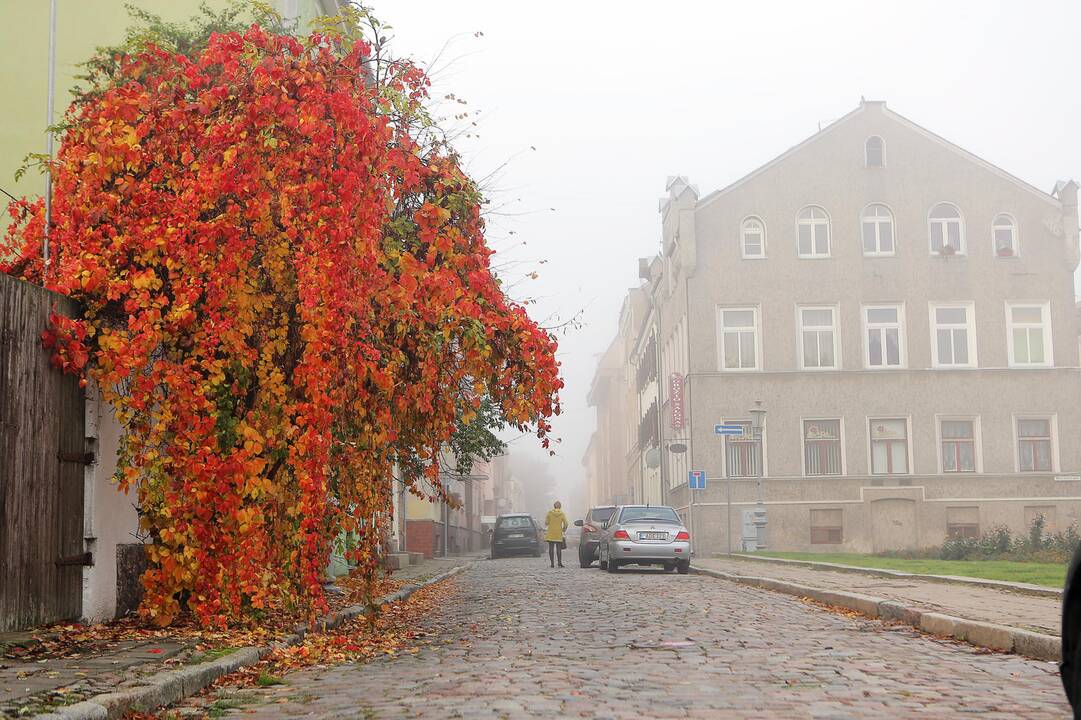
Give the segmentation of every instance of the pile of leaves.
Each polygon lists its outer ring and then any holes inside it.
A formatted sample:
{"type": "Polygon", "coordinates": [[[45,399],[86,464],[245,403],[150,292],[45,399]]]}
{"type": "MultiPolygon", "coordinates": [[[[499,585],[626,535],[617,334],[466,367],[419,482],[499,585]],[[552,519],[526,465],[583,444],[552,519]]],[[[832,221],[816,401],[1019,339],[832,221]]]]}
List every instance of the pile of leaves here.
{"type": "Polygon", "coordinates": [[[93,380],[125,429],[116,478],[121,490],[136,492],[150,562],[141,614],[161,627],[191,611],[200,628],[262,622],[272,613],[316,615],[328,608],[321,583],[335,537],[351,535],[350,559],[371,588],[391,508],[393,477],[401,477],[418,495],[443,499],[441,451],[483,411],[520,430],[535,432],[546,447],[560,387],[555,338],[506,295],[490,264],[481,213],[483,198],[451,149],[425,129],[427,78],[413,64],[381,64],[377,82],[370,73],[372,46],[359,37],[318,33],[302,40],[254,25],[245,31],[213,34],[193,58],[152,44],[114,61],[67,113],[58,157],[51,166],[54,190],[47,266],[41,261],[46,222],[41,202],[16,202],[0,269],[74,298],[85,308],[82,318],[53,316],[43,338],[58,367],[93,380]]]}

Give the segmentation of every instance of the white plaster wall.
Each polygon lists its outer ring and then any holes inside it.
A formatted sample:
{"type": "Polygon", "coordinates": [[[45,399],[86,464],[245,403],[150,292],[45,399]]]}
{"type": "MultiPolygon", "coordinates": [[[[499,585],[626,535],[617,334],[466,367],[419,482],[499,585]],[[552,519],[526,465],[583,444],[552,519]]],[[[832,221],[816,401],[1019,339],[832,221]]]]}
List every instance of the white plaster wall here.
{"type": "Polygon", "coordinates": [[[87,466],[85,473],[84,522],[85,548],[93,554],[94,565],[83,570],[83,620],[89,622],[105,621],[114,618],[116,613],[117,580],[116,545],[137,542],[138,517],[135,507],[135,495],[120,493],[113,479],[122,429],[109,405],[101,399],[92,384],[87,387],[86,419],[87,447],[95,453],[96,463],[87,466]]]}

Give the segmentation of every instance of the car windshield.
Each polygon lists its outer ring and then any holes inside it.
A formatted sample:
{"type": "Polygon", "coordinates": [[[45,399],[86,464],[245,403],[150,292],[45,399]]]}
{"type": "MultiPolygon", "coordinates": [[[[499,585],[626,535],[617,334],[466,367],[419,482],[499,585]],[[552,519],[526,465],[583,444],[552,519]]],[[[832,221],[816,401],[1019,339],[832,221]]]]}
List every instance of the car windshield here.
{"type": "Polygon", "coordinates": [[[508,517],[500,518],[498,526],[500,528],[531,528],[531,522],[529,517],[518,516],[516,517],[508,517]]]}
{"type": "Polygon", "coordinates": [[[620,523],[627,523],[657,521],[680,524],[680,520],[675,511],[667,507],[632,507],[623,509],[620,518],[620,523]]]}
{"type": "Polygon", "coordinates": [[[590,513],[590,518],[593,522],[602,523],[607,522],[612,515],[615,509],[614,507],[610,507],[606,508],[593,508],[590,513]]]}

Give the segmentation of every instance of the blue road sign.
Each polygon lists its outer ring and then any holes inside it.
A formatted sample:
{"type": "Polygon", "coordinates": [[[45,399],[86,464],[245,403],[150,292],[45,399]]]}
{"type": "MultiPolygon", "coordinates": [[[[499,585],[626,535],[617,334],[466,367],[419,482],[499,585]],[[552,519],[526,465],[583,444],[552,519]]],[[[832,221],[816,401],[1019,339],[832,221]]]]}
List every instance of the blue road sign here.
{"type": "Polygon", "coordinates": [[[689,489],[694,490],[698,489],[703,491],[706,487],[706,480],[705,471],[689,471],[688,483],[689,489]]]}
{"type": "Polygon", "coordinates": [[[715,434],[725,436],[740,436],[744,434],[744,426],[740,424],[735,424],[730,423],[726,424],[715,424],[715,434]]]}

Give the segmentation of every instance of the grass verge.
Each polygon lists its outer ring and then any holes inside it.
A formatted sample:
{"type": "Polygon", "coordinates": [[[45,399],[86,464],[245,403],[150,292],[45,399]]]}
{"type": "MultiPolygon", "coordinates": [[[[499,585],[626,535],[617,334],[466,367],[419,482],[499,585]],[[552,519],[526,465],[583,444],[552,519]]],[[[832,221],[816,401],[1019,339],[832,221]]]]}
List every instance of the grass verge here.
{"type": "Polygon", "coordinates": [[[1067,568],[1066,564],[994,560],[959,560],[913,559],[844,553],[767,552],[743,553],[749,557],[760,556],[816,562],[826,562],[864,568],[884,569],[919,574],[950,575],[1030,584],[1059,588],[1063,586],[1067,568]]]}

